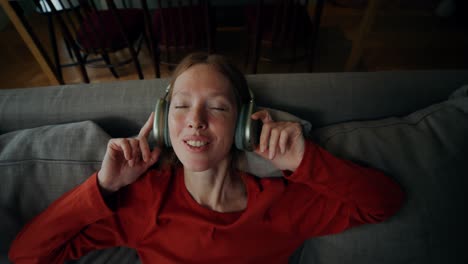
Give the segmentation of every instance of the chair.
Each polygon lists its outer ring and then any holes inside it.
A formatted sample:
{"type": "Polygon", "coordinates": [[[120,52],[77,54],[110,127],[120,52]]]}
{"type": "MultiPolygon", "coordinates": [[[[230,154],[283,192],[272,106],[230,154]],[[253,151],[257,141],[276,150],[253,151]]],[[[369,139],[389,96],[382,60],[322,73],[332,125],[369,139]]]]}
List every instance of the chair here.
{"type": "MultiPolygon", "coordinates": [[[[63,83],[63,79],[62,72],[60,68],[61,63],[60,62],[60,58],[57,43],[54,24],[51,9],[48,4],[46,0],[34,0],[36,7],[36,11],[46,16],[48,21],[49,38],[50,40],[54,62],[57,66],[56,73],[58,79],[63,83]]],[[[69,3],[64,1],[63,5],[57,0],[51,0],[52,3],[57,11],[58,12],[67,12],[79,6],[78,0],[73,0],[69,3]]],[[[69,55],[72,60],[73,56],[71,49],[70,44],[64,39],[65,44],[69,55]]]]}
{"type": "MultiPolygon", "coordinates": [[[[109,68],[114,77],[119,77],[114,68],[133,62],[138,73],[139,79],[144,79],[139,61],[137,56],[141,48],[141,43],[144,36],[144,25],[143,10],[139,9],[127,8],[125,0],[120,1],[123,8],[117,8],[114,0],[106,0],[107,9],[98,8],[100,0],[79,0],[79,6],[74,8],[67,12],[60,12],[73,4],[70,0],[45,0],[50,10],[50,14],[58,23],[66,43],[70,45],[74,56],[77,62],[63,65],[56,65],[57,71],[61,71],[61,67],[75,66],[79,65],[84,82],[89,83],[89,78],[85,66],[109,68]],[[129,51],[131,58],[125,60],[112,63],[109,54],[126,49],[129,51]],[[89,59],[89,55],[96,55],[101,58],[96,59],[89,59]]],[[[44,6],[40,6],[42,1],[35,0],[37,7],[45,11],[44,6]]]]}
{"type": "Polygon", "coordinates": [[[156,77],[160,78],[160,64],[168,65],[170,70],[188,53],[199,50],[204,50],[209,52],[213,52],[213,35],[214,29],[211,22],[212,18],[208,1],[204,0],[177,1],[169,0],[163,2],[160,0],[155,0],[157,8],[152,14],[149,11],[147,0],[141,0],[142,7],[145,11],[146,29],[148,37],[149,35],[153,63],[156,77]],[[164,53],[164,60],[160,57],[164,53]]]}
{"type": "Polygon", "coordinates": [[[265,4],[263,0],[258,0],[256,6],[248,6],[245,10],[248,37],[249,41],[246,54],[246,67],[248,64],[249,59],[252,60],[252,73],[257,73],[257,66],[260,58],[261,48],[264,46],[269,48],[269,56],[265,59],[271,62],[277,61],[291,63],[303,58],[307,58],[308,62],[308,70],[312,72],[314,51],[316,45],[320,20],[324,4],[324,0],[317,0],[313,22],[309,15],[307,10],[308,0],[272,0],[265,4]],[[299,45],[302,45],[302,53],[298,54],[299,45]],[[252,58],[250,59],[250,53],[252,53],[252,58]]]}

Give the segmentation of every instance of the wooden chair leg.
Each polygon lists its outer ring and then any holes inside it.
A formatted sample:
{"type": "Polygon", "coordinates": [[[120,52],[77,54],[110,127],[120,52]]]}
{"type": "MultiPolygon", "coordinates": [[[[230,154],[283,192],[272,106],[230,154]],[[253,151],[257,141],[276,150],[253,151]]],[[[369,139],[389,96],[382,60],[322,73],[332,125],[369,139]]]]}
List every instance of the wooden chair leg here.
{"type": "Polygon", "coordinates": [[[320,28],[321,18],[324,6],[324,4],[325,0],[318,0],[316,4],[314,17],[313,26],[312,42],[310,46],[310,50],[308,50],[309,54],[308,55],[309,60],[308,65],[308,69],[311,73],[314,69],[314,64],[313,66],[315,55],[315,50],[317,45],[318,39],[318,35],[320,28]]]}
{"type": "Polygon", "coordinates": [[[62,71],[61,66],[58,50],[54,24],[53,19],[53,17],[49,14],[47,17],[48,23],[49,37],[53,54],[53,56],[55,67],[56,74],[58,79],[63,79],[62,71]]]}
{"type": "Polygon", "coordinates": [[[54,68],[54,65],[50,59],[44,48],[33,31],[30,25],[27,21],[24,15],[21,7],[18,2],[12,1],[0,0],[0,5],[3,9],[17,31],[27,46],[52,85],[64,84],[63,79],[59,79],[54,68]]]}
{"type": "Polygon", "coordinates": [[[119,76],[115,70],[115,68],[112,64],[108,55],[106,52],[102,52],[101,55],[101,56],[107,65],[107,66],[111,72],[112,74],[115,78],[119,78],[119,76]]]}
{"type": "Polygon", "coordinates": [[[66,39],[64,39],[64,41],[68,54],[70,58],[71,59],[73,60],[74,58],[70,45],[66,39]]]}
{"type": "Polygon", "coordinates": [[[85,69],[86,60],[82,58],[81,54],[77,53],[76,54],[76,50],[74,48],[75,52],[75,56],[77,58],[79,65],[81,74],[82,74],[83,81],[86,83],[90,83],[89,76],[88,76],[86,68],[85,69]]]}
{"type": "Polygon", "coordinates": [[[259,56],[260,51],[260,47],[261,45],[260,40],[261,36],[259,35],[258,34],[255,38],[255,43],[253,49],[253,55],[252,70],[252,74],[256,74],[257,72],[257,68],[260,55],[259,56]]]}
{"type": "Polygon", "coordinates": [[[146,46],[150,55],[152,53],[152,49],[151,51],[152,48],[151,45],[152,45],[147,35],[148,34],[143,34],[143,39],[146,46]]]}
{"type": "Polygon", "coordinates": [[[154,38],[150,38],[149,42],[150,52],[151,57],[154,71],[156,79],[161,77],[160,70],[160,51],[157,44],[153,39],[154,38]]]}
{"type": "Polygon", "coordinates": [[[161,77],[160,68],[160,51],[158,47],[154,47],[153,51],[154,51],[153,59],[153,63],[155,71],[156,78],[160,78],[161,77]]]}
{"type": "Polygon", "coordinates": [[[247,73],[248,68],[250,52],[251,41],[250,36],[247,36],[246,55],[245,53],[244,67],[247,73]]]}
{"type": "MultiPolygon", "coordinates": [[[[129,50],[136,69],[140,80],[144,79],[144,77],[142,71],[141,66],[138,59],[138,55],[136,53],[135,48],[134,50],[133,46],[129,46],[129,50]]],[[[132,45],[131,43],[130,45],[132,45]]]]}
{"type": "Polygon", "coordinates": [[[362,56],[364,39],[368,36],[375,21],[376,15],[378,11],[380,5],[381,0],[369,0],[368,6],[366,10],[363,18],[362,18],[358,36],[354,41],[353,39],[352,49],[345,66],[345,71],[352,71],[356,70],[357,66],[360,62],[362,56]]]}
{"type": "Polygon", "coordinates": [[[259,58],[260,55],[259,55],[262,37],[263,30],[261,20],[262,22],[262,16],[263,0],[258,0],[256,14],[256,20],[254,37],[253,53],[252,74],[256,74],[257,72],[257,66],[259,58]]]}

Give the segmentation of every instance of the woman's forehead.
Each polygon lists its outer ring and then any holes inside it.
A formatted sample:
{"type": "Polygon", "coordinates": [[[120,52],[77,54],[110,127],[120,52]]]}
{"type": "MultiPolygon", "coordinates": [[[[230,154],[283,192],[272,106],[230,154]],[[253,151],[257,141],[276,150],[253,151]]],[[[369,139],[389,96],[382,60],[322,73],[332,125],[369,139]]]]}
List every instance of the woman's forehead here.
{"type": "Polygon", "coordinates": [[[234,93],[232,89],[232,86],[229,80],[212,66],[202,64],[193,66],[181,74],[175,81],[172,93],[172,97],[180,95],[181,96],[192,96],[198,94],[202,94],[212,96],[221,96],[234,97],[234,93]]]}

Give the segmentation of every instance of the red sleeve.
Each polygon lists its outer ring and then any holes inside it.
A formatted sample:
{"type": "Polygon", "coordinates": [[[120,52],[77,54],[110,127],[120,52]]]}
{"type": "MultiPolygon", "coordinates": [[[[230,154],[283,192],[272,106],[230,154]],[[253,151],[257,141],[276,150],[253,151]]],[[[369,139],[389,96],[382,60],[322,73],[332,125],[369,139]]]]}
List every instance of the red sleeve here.
{"type": "Polygon", "coordinates": [[[354,226],[366,223],[375,223],[383,221],[397,212],[402,205],[405,196],[399,185],[380,171],[370,168],[363,167],[349,161],[337,158],[319,146],[310,141],[306,141],[305,153],[300,165],[296,171],[289,175],[285,173],[285,177],[291,182],[288,187],[289,201],[290,219],[293,230],[300,236],[305,239],[315,236],[337,233],[354,226]]]}
{"type": "Polygon", "coordinates": [[[49,206],[46,210],[37,216],[23,228],[12,244],[9,253],[10,260],[14,263],[62,263],[67,259],[76,259],[86,254],[91,250],[123,245],[127,244],[126,237],[114,212],[107,207],[100,193],[97,181],[97,173],[95,173],[81,185],[71,190],[49,206]]]}

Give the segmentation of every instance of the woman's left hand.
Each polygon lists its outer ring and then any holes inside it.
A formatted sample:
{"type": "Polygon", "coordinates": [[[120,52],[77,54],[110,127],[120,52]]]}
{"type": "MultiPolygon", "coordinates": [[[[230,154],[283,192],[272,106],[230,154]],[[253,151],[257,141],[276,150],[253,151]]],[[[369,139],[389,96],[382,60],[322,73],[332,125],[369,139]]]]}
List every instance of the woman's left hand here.
{"type": "Polygon", "coordinates": [[[295,171],[302,160],[304,154],[305,144],[305,140],[302,132],[302,128],[300,124],[296,122],[275,122],[267,110],[260,110],[252,115],[251,118],[255,120],[260,120],[263,124],[259,141],[259,146],[253,151],[267,160],[268,158],[278,169],[283,170],[295,171]]]}

